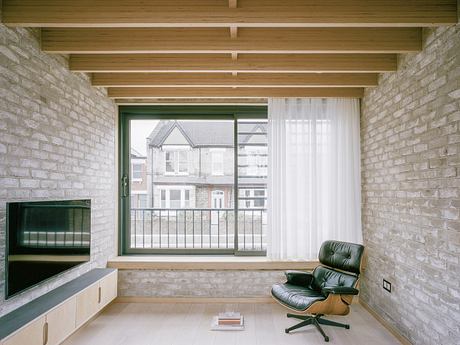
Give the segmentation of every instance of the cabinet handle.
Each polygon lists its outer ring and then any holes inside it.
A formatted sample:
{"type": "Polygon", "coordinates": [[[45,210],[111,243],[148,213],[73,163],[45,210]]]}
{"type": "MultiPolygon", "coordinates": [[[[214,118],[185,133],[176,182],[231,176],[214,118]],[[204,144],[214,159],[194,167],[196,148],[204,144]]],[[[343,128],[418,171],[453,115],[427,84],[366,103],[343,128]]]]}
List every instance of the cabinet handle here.
{"type": "Polygon", "coordinates": [[[48,322],[45,322],[43,328],[43,345],[46,345],[48,342],[48,322]]]}
{"type": "Polygon", "coordinates": [[[101,287],[99,287],[98,290],[98,303],[101,303],[102,294],[101,287]]]}

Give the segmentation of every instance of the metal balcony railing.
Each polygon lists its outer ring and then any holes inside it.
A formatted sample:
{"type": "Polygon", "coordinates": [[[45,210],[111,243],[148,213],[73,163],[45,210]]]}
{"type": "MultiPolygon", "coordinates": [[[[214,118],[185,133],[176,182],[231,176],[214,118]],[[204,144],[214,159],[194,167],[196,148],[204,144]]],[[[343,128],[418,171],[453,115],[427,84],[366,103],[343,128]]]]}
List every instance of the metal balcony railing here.
{"type": "Polygon", "coordinates": [[[191,209],[131,208],[130,220],[129,249],[138,249],[144,252],[166,250],[170,252],[184,252],[197,250],[215,252],[232,250],[237,251],[264,252],[266,248],[266,226],[267,222],[266,209],[256,208],[238,210],[238,221],[235,223],[235,210],[230,208],[220,209],[213,209],[207,208],[191,209]],[[235,248],[235,236],[237,240],[237,248],[235,248]]]}

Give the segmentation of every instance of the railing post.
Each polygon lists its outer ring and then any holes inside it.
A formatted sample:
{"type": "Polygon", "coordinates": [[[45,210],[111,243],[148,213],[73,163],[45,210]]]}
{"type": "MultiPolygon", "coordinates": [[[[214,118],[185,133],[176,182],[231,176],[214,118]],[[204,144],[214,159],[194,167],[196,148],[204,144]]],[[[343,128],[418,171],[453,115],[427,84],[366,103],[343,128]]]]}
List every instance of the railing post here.
{"type": "Polygon", "coordinates": [[[160,249],[162,244],[161,235],[162,234],[161,227],[162,229],[161,223],[161,219],[162,213],[160,212],[162,212],[160,208],[159,213],[159,247],[160,249]]]}
{"type": "Polygon", "coordinates": [[[184,210],[184,247],[187,248],[187,240],[186,238],[187,234],[186,230],[187,232],[187,225],[186,212],[188,211],[184,210]]]}
{"type": "Polygon", "coordinates": [[[134,240],[135,248],[137,248],[137,210],[134,210],[134,240]]]}
{"type": "Polygon", "coordinates": [[[151,210],[150,212],[151,218],[150,216],[151,224],[151,234],[150,241],[151,247],[153,250],[154,246],[154,242],[153,227],[154,218],[153,217],[153,212],[155,211],[151,210]]]}
{"type": "Polygon", "coordinates": [[[200,220],[201,224],[200,229],[201,235],[200,239],[201,237],[201,248],[203,248],[203,210],[200,210],[200,220]]]}
{"type": "Polygon", "coordinates": [[[252,249],[256,248],[254,246],[255,242],[254,244],[255,240],[254,233],[254,210],[252,210],[252,221],[251,219],[252,223],[251,225],[252,233],[252,249]]]}

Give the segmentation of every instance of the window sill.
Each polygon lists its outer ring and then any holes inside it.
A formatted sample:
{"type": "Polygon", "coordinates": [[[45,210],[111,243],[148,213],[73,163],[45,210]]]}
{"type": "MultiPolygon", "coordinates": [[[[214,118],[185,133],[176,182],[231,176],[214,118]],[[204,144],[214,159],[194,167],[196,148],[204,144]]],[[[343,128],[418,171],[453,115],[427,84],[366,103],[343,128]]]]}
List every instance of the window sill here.
{"type": "Polygon", "coordinates": [[[110,268],[116,268],[122,270],[183,270],[312,270],[318,265],[318,261],[276,261],[270,260],[264,257],[255,257],[211,256],[120,256],[110,259],[106,266],[110,268]]]}

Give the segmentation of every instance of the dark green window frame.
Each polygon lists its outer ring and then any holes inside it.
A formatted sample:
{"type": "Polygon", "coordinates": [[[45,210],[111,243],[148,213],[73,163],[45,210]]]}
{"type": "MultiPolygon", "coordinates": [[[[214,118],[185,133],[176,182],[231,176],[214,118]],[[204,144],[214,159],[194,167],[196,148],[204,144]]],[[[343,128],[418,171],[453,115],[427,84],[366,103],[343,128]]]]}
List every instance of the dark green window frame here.
{"type": "MultiPolygon", "coordinates": [[[[118,247],[119,255],[164,255],[171,254],[175,255],[186,254],[200,255],[204,254],[227,255],[266,256],[265,251],[238,251],[238,236],[235,236],[235,249],[228,250],[186,249],[182,250],[172,249],[132,249],[128,248],[127,236],[129,227],[130,215],[129,183],[131,176],[129,155],[130,151],[129,144],[129,120],[166,119],[211,120],[226,119],[234,121],[234,139],[235,143],[234,158],[235,200],[234,205],[235,219],[238,219],[238,152],[237,148],[238,132],[237,119],[267,119],[267,106],[204,106],[200,105],[180,106],[155,105],[149,106],[119,106],[119,126],[118,139],[119,167],[118,171],[119,191],[119,236],[118,247]]],[[[238,222],[235,222],[235,233],[238,233],[238,222]]]]}

